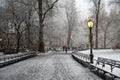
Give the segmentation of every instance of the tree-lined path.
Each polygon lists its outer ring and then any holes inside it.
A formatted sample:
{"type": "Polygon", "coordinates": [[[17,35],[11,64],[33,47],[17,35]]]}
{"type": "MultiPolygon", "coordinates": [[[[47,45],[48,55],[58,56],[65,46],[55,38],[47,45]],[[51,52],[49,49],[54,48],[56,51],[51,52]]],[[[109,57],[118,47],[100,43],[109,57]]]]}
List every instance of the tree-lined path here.
{"type": "Polygon", "coordinates": [[[84,67],[75,61],[69,54],[58,53],[54,54],[56,53],[52,54],[40,55],[39,56],[23,61],[16,63],[12,65],[8,66],[5,67],[0,69],[0,80],[102,80],[99,78],[95,75],[89,71],[89,69],[84,68],[84,67]]]}

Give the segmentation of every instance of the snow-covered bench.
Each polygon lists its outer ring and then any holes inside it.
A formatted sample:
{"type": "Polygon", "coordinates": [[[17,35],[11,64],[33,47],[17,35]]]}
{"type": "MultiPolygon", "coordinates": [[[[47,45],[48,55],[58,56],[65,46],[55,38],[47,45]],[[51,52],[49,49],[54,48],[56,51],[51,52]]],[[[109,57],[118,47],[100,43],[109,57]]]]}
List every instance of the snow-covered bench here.
{"type": "Polygon", "coordinates": [[[92,71],[97,72],[98,75],[102,74],[101,75],[103,76],[100,76],[104,78],[104,79],[109,77],[110,79],[111,80],[112,79],[113,80],[117,79],[120,80],[120,61],[113,60],[105,58],[98,57],[97,61],[96,59],[94,59],[94,63],[92,65],[90,62],[90,56],[86,54],[80,53],[73,53],[72,56],[73,58],[81,64],[82,64],[90,68],[91,70],[92,71]]]}
{"type": "Polygon", "coordinates": [[[97,60],[94,60],[94,64],[90,64],[90,69],[91,67],[93,71],[94,70],[98,72],[99,73],[100,72],[101,74],[101,70],[103,72],[103,76],[106,77],[106,75],[111,77],[113,80],[117,78],[119,78],[120,80],[120,61],[118,61],[110,59],[100,57],[99,56],[97,60]]]}
{"type": "Polygon", "coordinates": [[[36,52],[24,52],[26,53],[16,54],[13,55],[0,57],[0,67],[2,67],[9,64],[19,61],[32,57],[36,56],[36,52]]]}
{"type": "Polygon", "coordinates": [[[72,56],[75,60],[82,64],[86,67],[89,66],[90,60],[90,56],[86,54],[80,53],[73,53],[72,56]]]}

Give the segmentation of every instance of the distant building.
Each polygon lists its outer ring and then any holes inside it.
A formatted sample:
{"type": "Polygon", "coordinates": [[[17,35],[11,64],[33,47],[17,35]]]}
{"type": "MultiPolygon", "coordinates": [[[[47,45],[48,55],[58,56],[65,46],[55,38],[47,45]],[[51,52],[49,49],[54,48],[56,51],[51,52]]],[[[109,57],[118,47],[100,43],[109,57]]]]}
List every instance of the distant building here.
{"type": "Polygon", "coordinates": [[[9,20],[8,27],[8,33],[10,34],[14,34],[15,32],[15,28],[9,20]]]}

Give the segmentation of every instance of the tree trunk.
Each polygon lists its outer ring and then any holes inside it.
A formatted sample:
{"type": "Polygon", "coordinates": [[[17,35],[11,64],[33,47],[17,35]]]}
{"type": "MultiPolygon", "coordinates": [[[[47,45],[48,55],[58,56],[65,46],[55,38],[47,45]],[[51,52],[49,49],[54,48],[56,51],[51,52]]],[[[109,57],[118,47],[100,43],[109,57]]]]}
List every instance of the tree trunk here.
{"type": "Polygon", "coordinates": [[[99,6],[95,8],[97,8],[96,11],[97,9],[96,14],[96,43],[95,48],[98,49],[98,26],[99,20],[98,22],[99,18],[99,14],[101,2],[101,0],[99,0],[97,4],[99,6]]]}
{"type": "Polygon", "coordinates": [[[27,47],[29,50],[31,45],[30,34],[30,27],[28,27],[28,38],[27,47]]]}
{"type": "Polygon", "coordinates": [[[6,45],[8,50],[10,48],[10,44],[9,33],[7,33],[7,44],[6,45]]]}
{"type": "Polygon", "coordinates": [[[68,49],[70,46],[70,39],[68,35],[67,44],[68,49]]]}
{"type": "Polygon", "coordinates": [[[32,43],[30,37],[31,36],[30,33],[30,25],[31,27],[30,22],[30,17],[27,25],[27,48],[30,49],[31,43],[32,43]]]}
{"type": "Polygon", "coordinates": [[[106,33],[105,31],[104,38],[104,48],[106,48],[106,33]]]}
{"type": "Polygon", "coordinates": [[[71,34],[71,32],[69,28],[68,34],[67,43],[67,47],[70,48],[70,44],[71,34]]]}
{"type": "Polygon", "coordinates": [[[43,18],[42,20],[43,15],[42,12],[43,14],[42,9],[42,0],[38,0],[39,10],[39,23],[40,27],[39,32],[39,43],[38,50],[39,52],[43,52],[44,54],[45,50],[44,48],[44,44],[43,33],[44,35],[43,30],[43,26],[44,28],[43,22],[43,18]]]}
{"type": "Polygon", "coordinates": [[[17,35],[17,44],[16,51],[18,54],[20,46],[20,42],[21,36],[19,32],[17,35]]]}
{"type": "Polygon", "coordinates": [[[96,14],[96,43],[95,48],[98,49],[98,11],[96,14]]]}
{"type": "MultiPolygon", "coordinates": [[[[43,33],[43,27],[39,28],[41,29],[39,32],[39,50],[38,48],[39,52],[45,52],[44,48],[44,44],[43,33]]],[[[41,24],[41,26],[42,26],[42,25],[41,24]]]]}

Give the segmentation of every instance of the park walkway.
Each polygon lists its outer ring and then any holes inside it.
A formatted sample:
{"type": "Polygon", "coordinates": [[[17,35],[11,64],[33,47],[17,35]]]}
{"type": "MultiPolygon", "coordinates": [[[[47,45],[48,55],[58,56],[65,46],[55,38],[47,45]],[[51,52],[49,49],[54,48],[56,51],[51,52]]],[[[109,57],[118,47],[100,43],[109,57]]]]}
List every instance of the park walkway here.
{"type": "Polygon", "coordinates": [[[83,67],[83,66],[78,63],[72,58],[70,54],[58,53],[54,53],[52,54],[40,55],[36,57],[19,62],[12,65],[10,65],[0,69],[0,80],[101,80],[101,79],[89,71],[90,70],[83,67]]]}

